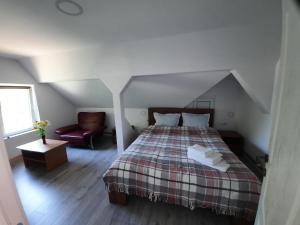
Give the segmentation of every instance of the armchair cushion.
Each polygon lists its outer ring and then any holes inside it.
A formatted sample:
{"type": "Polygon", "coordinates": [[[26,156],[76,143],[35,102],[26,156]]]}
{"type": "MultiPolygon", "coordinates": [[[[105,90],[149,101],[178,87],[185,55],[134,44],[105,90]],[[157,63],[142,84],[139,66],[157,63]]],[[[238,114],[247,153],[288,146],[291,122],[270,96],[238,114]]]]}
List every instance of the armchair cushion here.
{"type": "Polygon", "coordinates": [[[65,133],[70,132],[70,131],[78,129],[78,125],[76,124],[72,124],[74,125],[71,125],[63,127],[56,129],[55,133],[59,135],[61,135],[65,133]]]}

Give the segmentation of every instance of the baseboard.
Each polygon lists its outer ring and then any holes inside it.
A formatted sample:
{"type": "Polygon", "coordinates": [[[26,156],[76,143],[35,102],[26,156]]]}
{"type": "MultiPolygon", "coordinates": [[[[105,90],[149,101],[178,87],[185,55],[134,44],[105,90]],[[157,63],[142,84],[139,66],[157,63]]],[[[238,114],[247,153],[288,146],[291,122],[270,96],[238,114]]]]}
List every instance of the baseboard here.
{"type": "Polygon", "coordinates": [[[17,155],[19,156],[16,156],[10,159],[9,160],[11,166],[14,166],[23,160],[22,157],[22,155],[17,155]]]}

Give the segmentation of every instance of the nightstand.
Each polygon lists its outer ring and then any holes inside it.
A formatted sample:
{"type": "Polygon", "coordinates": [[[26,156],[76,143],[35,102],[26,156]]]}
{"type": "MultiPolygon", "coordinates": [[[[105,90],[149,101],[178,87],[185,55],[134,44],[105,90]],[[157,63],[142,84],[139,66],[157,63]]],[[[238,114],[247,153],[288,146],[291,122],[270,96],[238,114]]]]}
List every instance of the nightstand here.
{"type": "Polygon", "coordinates": [[[233,152],[239,157],[240,157],[243,155],[244,147],[244,138],[238,133],[234,131],[224,130],[218,130],[219,133],[224,142],[228,145],[229,149],[233,152]]]}
{"type": "Polygon", "coordinates": [[[263,153],[261,154],[256,155],[255,159],[254,160],[252,156],[250,156],[246,151],[240,159],[259,179],[261,182],[263,179],[263,178],[266,174],[266,164],[268,161],[269,156],[268,155],[263,153]]]}

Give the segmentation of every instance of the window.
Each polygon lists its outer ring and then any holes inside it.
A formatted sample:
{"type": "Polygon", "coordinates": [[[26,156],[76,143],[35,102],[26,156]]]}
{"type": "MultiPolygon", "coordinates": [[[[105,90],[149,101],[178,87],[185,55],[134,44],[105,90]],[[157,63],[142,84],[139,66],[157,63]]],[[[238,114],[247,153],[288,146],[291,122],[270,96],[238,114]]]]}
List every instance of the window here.
{"type": "Polygon", "coordinates": [[[3,121],[4,129],[4,136],[8,136],[13,135],[31,130],[33,128],[32,124],[36,119],[36,117],[33,108],[32,88],[29,86],[0,86],[0,101],[3,121]]]}

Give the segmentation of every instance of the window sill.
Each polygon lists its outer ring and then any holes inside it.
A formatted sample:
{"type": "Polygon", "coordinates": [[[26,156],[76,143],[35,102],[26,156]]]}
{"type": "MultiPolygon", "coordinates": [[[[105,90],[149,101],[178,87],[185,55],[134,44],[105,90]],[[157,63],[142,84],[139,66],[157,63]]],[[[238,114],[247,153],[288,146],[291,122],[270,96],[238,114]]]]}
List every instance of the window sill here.
{"type": "Polygon", "coordinates": [[[32,133],[36,131],[32,130],[27,130],[29,131],[24,131],[19,133],[7,136],[4,136],[3,139],[6,140],[20,136],[23,136],[21,135],[32,133]]]}

